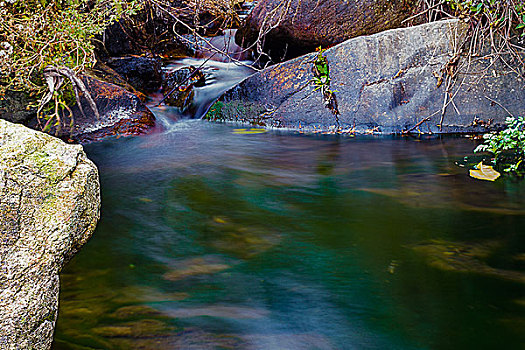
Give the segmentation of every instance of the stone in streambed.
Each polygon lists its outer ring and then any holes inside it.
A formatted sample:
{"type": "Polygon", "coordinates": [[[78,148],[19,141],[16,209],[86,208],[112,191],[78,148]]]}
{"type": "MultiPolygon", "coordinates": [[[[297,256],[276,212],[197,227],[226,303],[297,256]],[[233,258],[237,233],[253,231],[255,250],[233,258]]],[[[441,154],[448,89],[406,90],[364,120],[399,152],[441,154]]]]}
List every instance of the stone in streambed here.
{"type": "Polygon", "coordinates": [[[214,256],[205,256],[201,257],[192,258],[181,261],[172,269],[163,275],[164,279],[171,281],[176,281],[195,276],[210,275],[218,273],[233,267],[226,264],[220,259],[214,256]]]}
{"type": "Polygon", "coordinates": [[[130,306],[125,306],[118,309],[108,316],[118,319],[130,319],[148,317],[159,317],[163,315],[160,312],[151,307],[144,305],[128,305],[130,306]]]}
{"type": "Polygon", "coordinates": [[[203,86],[205,83],[205,77],[202,71],[192,66],[188,66],[169,72],[165,73],[162,86],[162,92],[165,97],[164,104],[171,106],[177,107],[182,111],[184,111],[192,104],[195,93],[194,88],[196,86],[203,86]]]}
{"type": "Polygon", "coordinates": [[[525,283],[525,273],[521,271],[498,268],[489,265],[490,258],[497,255],[498,250],[506,243],[502,241],[487,241],[474,243],[468,242],[451,242],[439,240],[431,240],[410,246],[411,249],[422,256],[429,265],[440,270],[462,273],[478,274],[489,277],[504,279],[520,283],[525,283]]]}
{"type": "Polygon", "coordinates": [[[139,338],[161,336],[168,336],[176,329],[162,321],[154,319],[142,319],[140,320],[112,325],[96,327],[92,329],[93,333],[106,338],[120,337],[139,338]]]}

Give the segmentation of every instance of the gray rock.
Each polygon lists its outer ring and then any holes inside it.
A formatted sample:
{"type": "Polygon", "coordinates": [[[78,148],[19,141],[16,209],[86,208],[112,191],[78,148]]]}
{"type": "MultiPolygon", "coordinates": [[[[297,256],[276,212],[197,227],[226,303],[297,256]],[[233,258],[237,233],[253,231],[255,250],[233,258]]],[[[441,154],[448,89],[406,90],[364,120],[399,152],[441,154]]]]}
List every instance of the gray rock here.
{"type": "Polygon", "coordinates": [[[69,145],[51,136],[0,119],[0,349],[50,349],[58,307],[59,273],[64,265],[92,235],[99,217],[100,199],[97,167],[86,157],[81,145],[69,145]]]}
{"type": "Polygon", "coordinates": [[[32,116],[36,114],[35,108],[27,108],[32,101],[26,93],[18,91],[12,91],[8,90],[5,96],[0,96],[0,118],[16,123],[24,123],[28,121],[32,116]]]}
{"type": "Polygon", "coordinates": [[[160,87],[162,80],[161,62],[160,58],[154,58],[138,56],[127,56],[125,57],[115,57],[108,59],[106,64],[121,76],[134,88],[144,93],[151,92],[155,92],[160,87]]]}
{"type": "Polygon", "coordinates": [[[523,80],[512,73],[506,73],[501,63],[483,59],[474,59],[470,62],[464,55],[458,61],[454,60],[454,53],[464,40],[468,25],[457,20],[446,20],[403,29],[395,29],[368,36],[348,40],[326,51],[325,56],[329,62],[331,82],[330,89],[334,89],[339,112],[338,119],[325,105],[320,90],[314,91],[312,67],[317,54],[313,53],[268,68],[248,78],[224,94],[208,111],[206,118],[213,120],[228,120],[265,126],[282,127],[305,131],[334,131],[339,124],[340,130],[363,132],[398,133],[405,131],[442,133],[463,132],[482,132],[500,126],[509,112],[515,115],[525,114],[525,90],[521,88],[523,80]],[[447,106],[440,126],[447,84],[447,75],[443,73],[448,63],[454,63],[448,67],[458,66],[449,91],[454,101],[447,106]],[[437,77],[445,77],[445,81],[439,86],[437,77]]]}

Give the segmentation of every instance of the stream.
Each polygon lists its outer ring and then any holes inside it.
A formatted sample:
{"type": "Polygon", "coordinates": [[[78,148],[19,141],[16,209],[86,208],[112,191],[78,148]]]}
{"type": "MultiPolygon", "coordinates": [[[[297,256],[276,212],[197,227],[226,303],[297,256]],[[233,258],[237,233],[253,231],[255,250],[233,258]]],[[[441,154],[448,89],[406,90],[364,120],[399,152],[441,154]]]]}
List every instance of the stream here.
{"type": "MultiPolygon", "coordinates": [[[[476,181],[468,176],[468,165],[481,159],[471,153],[477,142],[461,137],[405,138],[367,136],[301,135],[280,131],[245,133],[244,127],[192,119],[170,107],[155,107],[159,130],[141,137],[113,139],[85,146],[86,153],[99,166],[102,194],[102,215],[94,236],[62,272],[59,313],[53,349],[497,349],[521,349],[525,343],[525,182],[506,177],[494,182],[476,181]]],[[[191,115],[199,117],[214,98],[248,74],[250,69],[210,60],[205,68],[208,84],[197,89],[191,115]]],[[[172,63],[167,69],[189,64],[198,65],[203,59],[188,59],[172,63]]]]}

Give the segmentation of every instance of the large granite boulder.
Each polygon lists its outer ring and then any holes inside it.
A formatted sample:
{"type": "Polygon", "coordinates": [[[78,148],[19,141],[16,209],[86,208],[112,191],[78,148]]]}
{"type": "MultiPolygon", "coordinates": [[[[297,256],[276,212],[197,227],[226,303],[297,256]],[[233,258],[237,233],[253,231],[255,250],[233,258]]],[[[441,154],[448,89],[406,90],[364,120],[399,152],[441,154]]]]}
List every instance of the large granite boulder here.
{"type": "Polygon", "coordinates": [[[53,137],[0,119],[0,349],[50,349],[58,307],[59,273],[64,265],[92,235],[99,217],[100,199],[97,167],[86,157],[81,145],[68,145],[53,137]]]}
{"type": "Polygon", "coordinates": [[[275,65],[253,75],[225,93],[209,110],[206,117],[212,120],[225,120],[314,132],[333,131],[346,131],[389,133],[401,133],[405,131],[442,133],[461,132],[482,132],[499,126],[508,114],[525,115],[525,90],[517,87],[524,82],[514,73],[506,73],[499,62],[483,59],[470,60],[458,53],[467,32],[467,24],[457,20],[447,20],[355,38],[335,46],[324,53],[329,67],[330,89],[334,91],[335,101],[339,114],[334,114],[334,108],[327,108],[321,91],[314,82],[314,64],[318,58],[315,52],[281,64],[275,65]]]}
{"type": "Polygon", "coordinates": [[[399,1],[379,0],[260,0],[237,33],[236,38],[237,43],[244,47],[250,47],[256,42],[258,38],[264,41],[263,49],[274,61],[278,62],[314,51],[317,46],[329,47],[342,42],[348,39],[363,35],[367,35],[402,26],[402,22],[419,11],[416,0],[405,0],[399,1]],[[267,33],[260,37],[260,32],[267,33]]]}

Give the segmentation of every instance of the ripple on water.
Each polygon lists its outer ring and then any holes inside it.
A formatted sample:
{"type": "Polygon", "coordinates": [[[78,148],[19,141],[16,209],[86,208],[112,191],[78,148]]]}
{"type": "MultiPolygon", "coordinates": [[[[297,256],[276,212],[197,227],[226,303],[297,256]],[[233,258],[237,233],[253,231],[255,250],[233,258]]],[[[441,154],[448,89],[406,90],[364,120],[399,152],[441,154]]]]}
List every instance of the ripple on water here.
{"type": "Polygon", "coordinates": [[[301,349],[444,349],[520,347],[525,339],[522,331],[524,310],[522,277],[524,269],[525,184],[504,177],[491,184],[469,179],[468,170],[455,165],[476,146],[469,140],[450,138],[417,141],[382,138],[301,137],[271,131],[263,134],[233,135],[233,127],[194,120],[178,121],[163,115],[167,130],[138,138],[114,140],[85,147],[100,169],[103,197],[102,218],[93,238],[64,270],[55,349],[301,349]]]}

